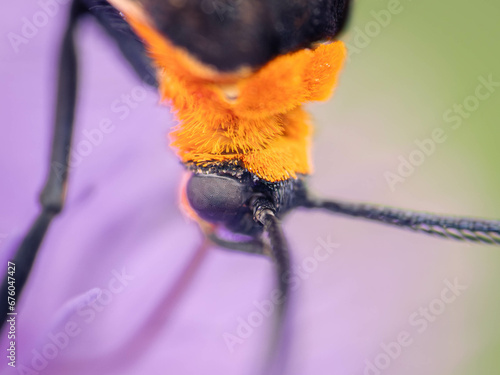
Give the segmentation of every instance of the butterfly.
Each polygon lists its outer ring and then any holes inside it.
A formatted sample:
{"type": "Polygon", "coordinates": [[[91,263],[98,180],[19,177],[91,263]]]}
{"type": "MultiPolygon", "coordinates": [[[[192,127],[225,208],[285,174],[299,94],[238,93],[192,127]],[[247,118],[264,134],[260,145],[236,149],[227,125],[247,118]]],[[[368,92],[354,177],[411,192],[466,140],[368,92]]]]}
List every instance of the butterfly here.
{"type": "MultiPolygon", "coordinates": [[[[209,4],[196,2],[146,2],[116,2],[120,14],[107,6],[103,12],[98,5],[75,2],[63,46],[59,97],[56,121],[63,129],[56,133],[60,140],[69,140],[75,105],[74,23],[90,11],[116,41],[123,54],[144,82],[151,85],[159,85],[163,100],[170,100],[182,122],[173,135],[175,148],[190,174],[184,185],[183,204],[211,241],[223,247],[237,251],[261,254],[272,258],[277,266],[277,282],[280,291],[275,338],[268,352],[276,353],[281,346],[281,322],[285,321],[290,271],[287,243],[281,230],[280,218],[294,207],[319,208],[345,215],[364,218],[444,237],[488,243],[499,243],[499,223],[492,221],[438,216],[364,204],[354,204],[317,198],[310,194],[305,177],[310,171],[307,140],[309,136],[306,116],[299,107],[302,102],[328,97],[346,53],[340,43],[333,41],[345,24],[348,3],[342,2],[313,3],[299,2],[284,6],[280,3],[257,3],[248,9],[248,4],[243,2],[209,4]],[[248,236],[243,240],[228,239],[234,232],[248,236]]],[[[66,144],[55,149],[51,167],[52,175],[42,196],[44,210],[21,246],[14,263],[20,270],[29,270],[46,229],[60,209],[66,181],[70,148],[66,144]]],[[[19,280],[20,290],[29,273],[24,271],[19,280]]]]}

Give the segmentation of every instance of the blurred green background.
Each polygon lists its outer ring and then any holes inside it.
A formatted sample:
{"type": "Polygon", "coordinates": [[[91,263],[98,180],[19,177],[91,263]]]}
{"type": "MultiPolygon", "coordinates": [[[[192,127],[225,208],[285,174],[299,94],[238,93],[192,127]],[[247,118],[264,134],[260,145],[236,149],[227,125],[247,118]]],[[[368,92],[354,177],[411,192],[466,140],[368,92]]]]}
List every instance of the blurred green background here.
{"type": "MultiPolygon", "coordinates": [[[[345,198],[370,201],[416,209],[500,219],[500,129],[497,125],[500,114],[500,87],[495,89],[490,98],[481,101],[477,107],[456,131],[442,118],[445,112],[475,93],[479,77],[492,75],[495,82],[500,82],[500,2],[493,1],[441,0],[402,0],[386,25],[373,26],[374,14],[389,9],[391,1],[375,0],[357,0],[348,30],[342,38],[350,48],[350,55],[334,98],[326,104],[311,104],[317,126],[314,155],[316,170],[312,185],[323,194],[345,198]],[[407,157],[415,148],[414,140],[428,138],[436,127],[444,128],[447,138],[404,182],[396,185],[392,192],[383,176],[386,171],[397,171],[399,154],[407,157]],[[359,37],[360,29],[368,38],[359,37]]],[[[459,333],[466,349],[454,351],[456,365],[451,374],[500,374],[500,297],[500,251],[492,247],[473,246],[468,249],[458,251],[449,262],[459,261],[474,286],[467,295],[463,331],[459,333]]],[[[393,232],[379,234],[391,236],[393,232]]]]}

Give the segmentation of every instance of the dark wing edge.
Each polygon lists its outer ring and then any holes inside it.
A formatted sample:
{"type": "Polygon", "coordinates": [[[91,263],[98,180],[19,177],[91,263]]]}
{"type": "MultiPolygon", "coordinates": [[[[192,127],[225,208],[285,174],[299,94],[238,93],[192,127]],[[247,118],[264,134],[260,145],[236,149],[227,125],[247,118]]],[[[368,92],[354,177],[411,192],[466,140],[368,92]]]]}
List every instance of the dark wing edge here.
{"type": "Polygon", "coordinates": [[[156,77],[156,72],[151,59],[147,56],[146,49],[140,38],[134,32],[118,10],[104,0],[74,0],[81,3],[81,4],[115,42],[123,56],[127,61],[141,80],[150,86],[157,87],[158,83],[156,77]]]}

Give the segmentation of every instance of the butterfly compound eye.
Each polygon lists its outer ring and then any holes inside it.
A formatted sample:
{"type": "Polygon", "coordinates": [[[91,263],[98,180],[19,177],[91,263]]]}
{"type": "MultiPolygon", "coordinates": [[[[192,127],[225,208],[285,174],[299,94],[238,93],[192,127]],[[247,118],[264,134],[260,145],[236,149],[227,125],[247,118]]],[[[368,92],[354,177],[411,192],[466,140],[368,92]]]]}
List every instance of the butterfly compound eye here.
{"type": "Polygon", "coordinates": [[[212,222],[228,222],[240,215],[245,209],[249,210],[246,205],[251,195],[251,191],[249,187],[234,178],[214,175],[193,175],[188,182],[186,188],[186,194],[190,205],[202,219],[212,222]]]}

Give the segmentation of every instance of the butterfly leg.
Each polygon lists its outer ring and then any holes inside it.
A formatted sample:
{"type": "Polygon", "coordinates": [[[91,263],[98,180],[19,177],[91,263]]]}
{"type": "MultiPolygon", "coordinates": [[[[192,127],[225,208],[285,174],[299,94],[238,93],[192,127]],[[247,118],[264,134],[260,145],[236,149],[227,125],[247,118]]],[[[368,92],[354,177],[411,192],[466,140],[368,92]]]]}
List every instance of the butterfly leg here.
{"type": "MultiPolygon", "coordinates": [[[[55,115],[54,130],[49,172],[45,185],[40,196],[40,201],[42,208],[41,212],[34,222],[18,248],[12,261],[15,265],[15,277],[16,294],[18,298],[27,281],[39,248],[50,224],[54,217],[60,213],[63,207],[67,188],[68,164],[75,112],[77,84],[77,63],[75,45],[75,31],[78,19],[84,14],[85,10],[75,1],[72,5],[68,24],[63,38],[59,62],[58,77],[57,102],[55,115]]],[[[0,292],[2,321],[2,326],[9,311],[7,303],[8,297],[8,274],[3,281],[0,292]]]]}
{"type": "Polygon", "coordinates": [[[271,255],[269,247],[263,240],[259,237],[252,238],[248,240],[240,241],[229,240],[222,237],[217,233],[217,228],[212,225],[207,223],[199,222],[199,226],[206,237],[211,243],[223,249],[236,251],[251,254],[255,254],[269,256],[271,255]]]}

